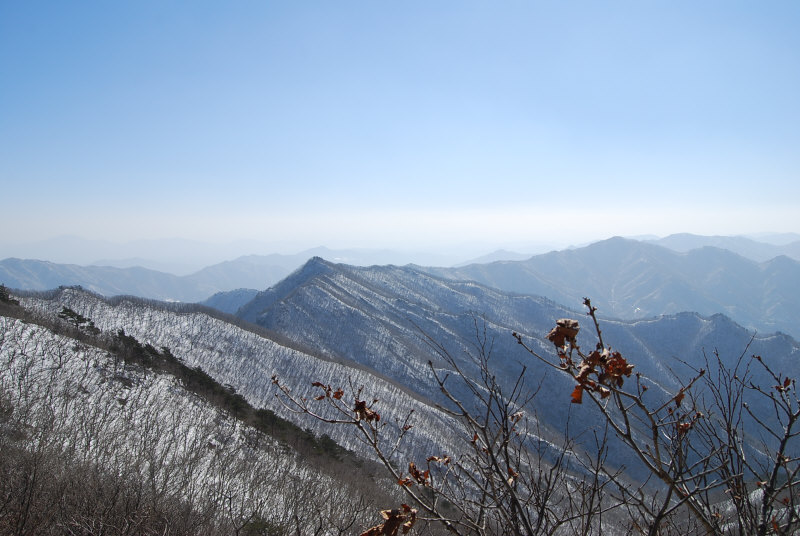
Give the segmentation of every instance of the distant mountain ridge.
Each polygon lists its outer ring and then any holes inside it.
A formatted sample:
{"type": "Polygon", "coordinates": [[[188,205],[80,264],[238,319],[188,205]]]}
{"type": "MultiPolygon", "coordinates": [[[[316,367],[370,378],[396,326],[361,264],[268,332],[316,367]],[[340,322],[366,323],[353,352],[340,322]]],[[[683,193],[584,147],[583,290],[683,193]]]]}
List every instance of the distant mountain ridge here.
{"type": "MultiPolygon", "coordinates": [[[[279,281],[314,255],[321,254],[347,258],[355,261],[362,260],[354,251],[338,251],[325,248],[317,248],[291,255],[250,255],[206,267],[192,274],[181,276],[140,267],[82,266],[71,264],[59,264],[46,261],[10,258],[0,261],[0,282],[9,287],[25,290],[46,290],[61,286],[72,286],[77,285],[106,296],[129,295],[167,301],[198,302],[210,299],[214,294],[240,289],[263,289],[279,281]]],[[[217,297],[217,302],[223,298],[217,297]]]]}
{"type": "Polygon", "coordinates": [[[531,255],[512,251],[504,250],[501,249],[463,263],[459,263],[456,267],[464,266],[472,264],[482,264],[499,261],[512,260],[525,260],[531,257],[531,255]]]}
{"type": "Polygon", "coordinates": [[[786,256],[800,262],[800,240],[795,240],[789,243],[779,245],[763,242],[740,236],[705,236],[683,233],[670,235],[661,239],[645,240],[647,242],[663,246],[678,252],[684,252],[709,246],[730,251],[749,259],[759,262],[767,261],[780,256],[786,256]]]}
{"type": "MultiPolygon", "coordinates": [[[[586,294],[605,303],[608,314],[622,318],[643,318],[659,314],[693,311],[708,315],[721,312],[748,327],[764,332],[783,331],[796,335],[800,332],[800,320],[791,306],[800,295],[800,270],[798,262],[784,255],[761,262],[749,260],[726,249],[706,246],[681,252],[651,242],[614,238],[582,247],[537,255],[523,260],[484,262],[451,268],[431,267],[423,271],[451,278],[474,280],[483,284],[512,292],[541,295],[576,308],[586,294]]],[[[293,255],[250,255],[210,266],[189,275],[179,276],[146,269],[67,265],[32,260],[6,259],[0,262],[0,282],[11,288],[43,290],[61,286],[77,285],[104,295],[131,295],[166,301],[199,302],[233,314],[260,290],[275,285],[314,255],[354,265],[381,258],[378,251],[315,249],[293,255]]],[[[674,235],[660,240],[673,249],[709,243],[755,248],[763,255],[779,247],[739,237],[702,237],[694,235],[674,235]]],[[[521,258],[520,254],[501,251],[484,258],[504,257],[521,258]]],[[[386,261],[391,260],[392,252],[385,252],[386,261]]],[[[795,242],[780,247],[785,250],[795,242]]]]}
{"type": "Polygon", "coordinates": [[[800,334],[800,315],[795,314],[795,304],[800,297],[800,263],[784,256],[760,263],[747,259],[727,250],[709,247],[679,253],[658,245],[616,237],[581,248],[554,252],[535,256],[525,261],[506,261],[455,268],[423,268],[426,272],[450,278],[473,280],[488,286],[517,293],[541,295],[571,307],[578,307],[586,295],[605,305],[606,314],[627,319],[643,318],[692,310],[705,315],[724,313],[744,325],[763,332],[783,331],[792,334],[800,334]]]}
{"type": "Polygon", "coordinates": [[[210,307],[228,314],[234,314],[243,306],[248,303],[257,295],[259,291],[252,289],[234,289],[236,290],[218,292],[207,299],[198,303],[210,307]]]}
{"type": "Polygon", "coordinates": [[[188,278],[142,268],[121,268],[94,266],[82,266],[66,264],[57,264],[46,261],[9,258],[0,261],[0,282],[11,288],[26,290],[46,290],[61,286],[73,286],[77,285],[106,296],[123,295],[134,295],[167,301],[195,301],[206,298],[215,292],[217,288],[193,282],[188,278]]]}
{"type": "MultiPolygon", "coordinates": [[[[176,275],[138,266],[131,267],[65,264],[30,259],[8,258],[0,261],[0,282],[11,288],[26,290],[46,290],[61,286],[80,286],[106,296],[130,295],[166,301],[199,302],[209,299],[217,293],[243,289],[263,289],[278,282],[313,256],[321,256],[354,265],[389,264],[399,262],[403,257],[403,253],[387,250],[333,249],[318,247],[292,254],[247,255],[205,267],[188,275],[176,275]]],[[[215,303],[224,299],[218,296],[215,303]]],[[[431,259],[445,257],[430,256],[431,259]]]]}

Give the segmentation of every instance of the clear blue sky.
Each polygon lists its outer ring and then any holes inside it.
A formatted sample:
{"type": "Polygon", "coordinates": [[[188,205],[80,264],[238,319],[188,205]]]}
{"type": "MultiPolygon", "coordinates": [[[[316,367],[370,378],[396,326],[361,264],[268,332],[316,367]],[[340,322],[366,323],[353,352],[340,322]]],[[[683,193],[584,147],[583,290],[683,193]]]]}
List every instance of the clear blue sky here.
{"type": "Polygon", "coordinates": [[[581,242],[618,234],[732,234],[800,230],[800,1],[705,1],[555,2],[513,1],[317,1],[189,2],[140,0],[127,2],[0,2],[0,241],[37,240],[65,234],[121,241],[144,238],[173,237],[214,240],[255,239],[337,247],[412,246],[474,241],[501,244],[541,241],[581,242]]]}

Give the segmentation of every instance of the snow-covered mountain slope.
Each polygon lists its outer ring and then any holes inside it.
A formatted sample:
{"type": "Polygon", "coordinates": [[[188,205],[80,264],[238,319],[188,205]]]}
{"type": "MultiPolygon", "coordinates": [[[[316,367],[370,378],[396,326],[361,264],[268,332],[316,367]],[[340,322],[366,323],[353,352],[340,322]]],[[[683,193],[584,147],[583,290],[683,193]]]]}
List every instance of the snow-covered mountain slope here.
{"type": "MultiPolygon", "coordinates": [[[[346,357],[384,373],[399,382],[431,396],[435,395],[430,378],[422,365],[436,356],[425,339],[444,345],[451,355],[460,356],[472,350],[476,339],[476,320],[481,332],[485,323],[499,369],[513,378],[521,364],[529,364],[511,334],[513,330],[531,339],[540,353],[552,356],[551,344],[544,339],[559,317],[576,318],[586,325],[579,338],[583,346],[590,347],[595,343],[585,311],[568,309],[544,298],[500,291],[473,282],[445,279],[411,267],[356,267],[331,263],[316,257],[278,285],[261,293],[239,311],[239,316],[326,355],[346,357]]],[[[704,352],[717,349],[724,358],[735,359],[750,345],[748,352],[768,356],[777,366],[794,370],[800,357],[797,341],[784,334],[756,335],[721,314],[706,317],[693,313],[681,313],[631,321],[603,318],[602,325],[608,343],[628,356],[642,374],[658,378],[667,385],[676,385],[663,371],[678,366],[678,359],[697,366],[704,352]]],[[[605,304],[594,300],[602,319],[605,304]]]]}
{"type": "MultiPolygon", "coordinates": [[[[307,462],[291,449],[241,423],[205,400],[184,389],[176,377],[121,363],[105,350],[57,333],[44,326],[0,315],[0,489],[3,499],[0,532],[6,534],[94,533],[125,534],[234,534],[246,527],[310,533],[309,526],[338,527],[354,533],[368,524],[381,505],[372,501],[379,496],[369,478],[344,480],[307,462]]],[[[70,304],[77,305],[81,298],[73,295],[70,304]]]]}
{"type": "Polygon", "coordinates": [[[246,289],[242,288],[229,291],[218,292],[200,303],[206,306],[211,307],[225,313],[234,314],[244,305],[252,300],[258,292],[256,289],[246,289]]]}
{"type": "Polygon", "coordinates": [[[310,383],[317,381],[338,386],[364,386],[364,396],[379,399],[378,409],[391,408],[398,419],[414,409],[415,424],[401,453],[407,456],[425,457],[444,448],[453,450],[458,436],[452,419],[434,408],[419,396],[360,365],[346,359],[334,360],[306,349],[300,344],[283,341],[276,335],[235,325],[210,311],[201,308],[148,302],[132,298],[107,299],[81,290],[62,289],[43,297],[28,297],[21,300],[23,306],[53,316],[66,307],[92,320],[101,332],[114,333],[120,330],[155,348],[167,347],[174,355],[189,367],[200,367],[220,383],[230,385],[254,407],[269,409],[318,435],[327,434],[344,447],[366,455],[372,454],[346,427],[332,427],[313,419],[291,413],[275,397],[277,390],[270,379],[275,375],[294,392],[310,398],[319,394],[310,383]]]}
{"type": "MultiPolygon", "coordinates": [[[[484,334],[492,352],[493,373],[509,386],[526,366],[526,383],[539,391],[534,402],[540,421],[555,433],[569,420],[575,429],[590,429],[597,424],[595,412],[568,403],[573,386],[566,377],[544,367],[520,348],[511,333],[520,332],[538,352],[555,360],[552,345],[543,338],[561,317],[580,319],[584,327],[578,339],[583,347],[592,348],[595,343],[585,312],[570,310],[541,297],[511,294],[470,282],[441,278],[410,267],[357,267],[335,264],[315,258],[275,287],[261,293],[238,313],[244,318],[326,355],[347,357],[380,372],[434,400],[440,400],[438,388],[427,367],[428,360],[445,367],[427,341],[441,344],[445,351],[460,361],[462,370],[476,379],[479,372],[469,355],[474,353],[484,334]]],[[[704,353],[718,350],[725,363],[731,363],[744,352],[763,355],[777,370],[798,371],[800,352],[797,342],[783,334],[756,337],[723,315],[703,317],[693,312],[633,321],[602,319],[605,342],[623,353],[645,379],[664,388],[652,391],[647,396],[671,396],[687,378],[692,368],[705,367],[704,353]]],[[[629,464],[632,460],[618,459],[619,464],[629,464]]],[[[468,400],[467,391],[455,391],[468,400]]],[[[603,313],[603,302],[594,302],[603,313]]]]}

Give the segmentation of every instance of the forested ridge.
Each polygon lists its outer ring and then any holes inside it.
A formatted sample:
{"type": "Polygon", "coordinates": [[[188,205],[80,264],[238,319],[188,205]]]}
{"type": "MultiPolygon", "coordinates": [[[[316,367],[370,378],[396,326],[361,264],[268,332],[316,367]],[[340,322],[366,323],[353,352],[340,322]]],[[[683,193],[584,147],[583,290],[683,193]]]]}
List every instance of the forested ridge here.
{"type": "Polygon", "coordinates": [[[46,316],[24,308],[7,296],[0,306],[0,406],[2,457],[0,464],[0,531],[4,534],[240,534],[349,533],[369,523],[391,486],[380,485],[374,466],[340,447],[327,436],[304,430],[267,409],[253,407],[231,387],[220,384],[199,367],[187,367],[165,347],[158,349],[123,332],[106,333],[90,326],[90,319],[64,306],[59,316],[46,316]]]}

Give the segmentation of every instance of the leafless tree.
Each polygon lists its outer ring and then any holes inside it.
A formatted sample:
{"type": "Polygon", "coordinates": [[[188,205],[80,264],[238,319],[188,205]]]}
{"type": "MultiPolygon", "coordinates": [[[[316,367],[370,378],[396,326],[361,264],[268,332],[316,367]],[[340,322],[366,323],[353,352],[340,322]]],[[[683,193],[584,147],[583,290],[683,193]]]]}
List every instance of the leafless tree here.
{"type": "Polygon", "coordinates": [[[798,436],[800,413],[795,380],[773,370],[765,360],[756,356],[747,362],[743,354],[731,368],[717,355],[687,377],[673,393],[635,372],[634,363],[606,344],[593,306],[587,298],[586,305],[596,343],[586,352],[576,341],[581,325],[574,319],[561,319],[546,337],[555,347],[555,356],[539,352],[518,334],[513,334],[519,344],[540,363],[574,381],[573,393],[564,402],[578,404],[588,401],[600,419],[592,456],[575,456],[582,448],[568,432],[556,450],[541,448],[543,435],[531,407],[538,390],[527,385],[524,368],[513,383],[503,386],[492,371],[492,342],[484,330],[478,329],[473,360],[480,374],[470,377],[441,343],[427,339],[445,366],[428,366],[447,403],[439,407],[461,423],[464,448],[459,452],[433,453],[426,459],[397,463],[404,437],[413,426],[413,414],[393,420],[380,416],[377,401],[369,402],[362,386],[337,387],[314,381],[315,394],[299,397],[273,377],[286,408],[328,423],[352,426],[363,442],[370,446],[415,510],[384,510],[384,521],[364,534],[388,534],[411,525],[418,517],[436,522],[456,534],[591,534],[621,520],[627,534],[669,535],[688,534],[791,534],[800,528],[798,436]],[[611,471],[606,462],[609,432],[645,467],[649,478],[636,484],[620,471],[611,471]],[[768,385],[754,381],[753,367],[757,367],[768,385]]]}
{"type": "Polygon", "coordinates": [[[761,357],[752,358],[766,374],[771,386],[753,383],[751,363],[744,363],[746,350],[733,367],[727,367],[716,353],[714,361],[706,359],[706,367],[699,369],[676,391],[665,397],[650,396],[646,379],[633,373],[634,365],[604,342],[595,309],[587,298],[585,302],[596,337],[596,346],[590,351],[584,352],[577,343],[578,322],[570,319],[559,320],[547,337],[557,348],[558,361],[553,361],[533,350],[519,335],[515,334],[520,345],[541,362],[571,377],[575,384],[571,397],[574,404],[589,399],[607,424],[661,485],[647,494],[642,487],[631,493],[621,488],[624,502],[644,534],[790,534],[798,529],[798,437],[797,422],[800,416],[795,380],[773,371],[761,357]],[[761,430],[763,440],[756,446],[746,432],[754,426],[761,430]],[[768,408],[771,417],[753,409],[755,403],[768,408]]]}
{"type": "Polygon", "coordinates": [[[619,506],[607,489],[619,475],[605,473],[606,437],[602,431],[597,437],[597,456],[589,460],[576,456],[574,439],[567,435],[555,449],[539,425],[532,407],[538,388],[527,385],[524,368],[510,386],[501,385],[492,371],[492,340],[476,319],[476,342],[472,356],[479,373],[475,380],[463,372],[458,362],[443,346],[430,339],[429,343],[444,365],[438,368],[429,361],[429,370],[447,401],[439,408],[460,423],[463,450],[450,453],[432,453],[424,460],[408,460],[402,465],[398,461],[405,436],[414,426],[413,413],[397,419],[392,427],[379,413],[377,403],[366,400],[361,386],[348,385],[347,390],[319,382],[313,383],[316,393],[305,397],[294,394],[274,376],[273,380],[280,390],[280,397],[288,409],[333,424],[352,426],[375,454],[413,507],[383,511],[384,522],[364,534],[387,534],[402,527],[409,529],[417,519],[436,522],[454,534],[599,534],[603,517],[619,506]],[[468,393],[467,400],[454,396],[454,382],[458,382],[458,391],[468,393]]]}

